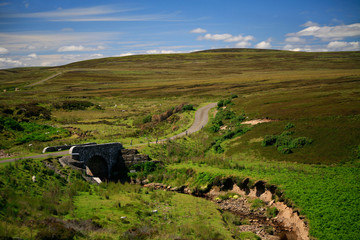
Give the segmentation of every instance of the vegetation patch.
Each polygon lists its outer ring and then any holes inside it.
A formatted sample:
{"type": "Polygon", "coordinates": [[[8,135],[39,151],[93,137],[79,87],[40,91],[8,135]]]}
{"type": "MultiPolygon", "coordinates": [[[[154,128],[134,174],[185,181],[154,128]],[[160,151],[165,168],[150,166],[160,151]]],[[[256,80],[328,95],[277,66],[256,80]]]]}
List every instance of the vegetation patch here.
{"type": "Polygon", "coordinates": [[[68,100],[58,103],[54,103],[53,106],[57,109],[63,108],[62,109],[71,111],[72,110],[84,110],[94,105],[93,103],[88,101],[74,100],[68,100]]]}
{"type": "MultiPolygon", "coordinates": [[[[287,154],[293,153],[293,149],[300,148],[302,148],[307,145],[310,145],[313,141],[312,139],[305,137],[300,137],[294,138],[291,136],[294,132],[284,131],[282,134],[278,135],[266,135],[263,140],[261,144],[263,147],[275,145],[280,153],[287,154]]],[[[291,123],[290,123],[286,125],[284,129],[286,130],[296,127],[291,123]]]]}
{"type": "Polygon", "coordinates": [[[0,137],[1,141],[0,145],[0,149],[7,149],[17,144],[22,144],[35,141],[44,142],[54,140],[54,139],[64,137],[68,135],[68,131],[64,129],[54,127],[46,125],[42,125],[32,122],[19,122],[11,118],[0,117],[0,137]]]}

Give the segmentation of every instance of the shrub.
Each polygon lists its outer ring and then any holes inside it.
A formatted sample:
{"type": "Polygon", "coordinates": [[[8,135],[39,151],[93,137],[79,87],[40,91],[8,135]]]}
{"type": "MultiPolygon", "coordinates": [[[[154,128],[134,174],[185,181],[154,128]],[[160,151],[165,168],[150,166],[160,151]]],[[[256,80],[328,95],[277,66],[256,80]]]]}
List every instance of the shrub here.
{"type": "Polygon", "coordinates": [[[267,208],[266,211],[266,215],[268,218],[272,218],[276,217],[279,211],[278,210],[276,207],[270,207],[272,208],[267,208]]]}
{"type": "Polygon", "coordinates": [[[291,148],[289,148],[285,146],[280,146],[276,149],[281,153],[284,154],[288,154],[292,153],[292,152],[291,148]]]}
{"type": "Polygon", "coordinates": [[[231,99],[238,98],[238,95],[234,94],[231,94],[231,98],[230,96],[231,99]]]}
{"type": "Polygon", "coordinates": [[[181,108],[183,109],[181,110],[188,111],[194,110],[194,108],[192,104],[187,104],[189,105],[185,105],[181,108]]]}
{"type": "Polygon", "coordinates": [[[262,142],[262,146],[270,146],[275,144],[277,140],[278,136],[276,135],[266,135],[263,140],[262,142]]]}
{"type": "Polygon", "coordinates": [[[278,135],[275,145],[277,147],[288,147],[290,144],[292,140],[293,139],[289,136],[288,135],[282,136],[281,134],[279,137],[278,135]]]}
{"type": "Polygon", "coordinates": [[[296,126],[292,123],[288,123],[284,128],[284,130],[287,130],[295,127],[296,126]]]}
{"type": "Polygon", "coordinates": [[[148,115],[144,117],[142,121],[143,124],[147,123],[152,121],[152,116],[150,115],[148,115]]]}
{"type": "Polygon", "coordinates": [[[4,118],[0,117],[0,131],[4,129],[9,130],[19,131],[23,131],[24,129],[18,122],[13,119],[9,118],[4,118]]]}
{"type": "Polygon", "coordinates": [[[301,148],[306,145],[312,143],[312,139],[305,137],[300,137],[293,139],[290,144],[289,146],[292,148],[301,148]]]}
{"type": "Polygon", "coordinates": [[[16,114],[18,115],[22,115],[26,118],[40,119],[44,119],[49,120],[51,117],[51,111],[41,106],[37,106],[39,105],[36,103],[30,103],[26,104],[21,104],[16,107],[17,111],[18,110],[16,114]]]}
{"type": "Polygon", "coordinates": [[[224,106],[224,100],[220,100],[217,104],[217,107],[220,108],[224,106]]]}
{"type": "Polygon", "coordinates": [[[259,199],[255,199],[251,201],[252,203],[250,207],[252,209],[257,209],[262,207],[266,204],[261,200],[259,199]]]}
{"type": "Polygon", "coordinates": [[[68,101],[64,101],[61,103],[57,103],[53,104],[54,107],[59,109],[60,108],[64,109],[65,110],[85,110],[85,109],[90,107],[94,105],[94,104],[88,101],[72,100],[66,100],[68,101]]]}

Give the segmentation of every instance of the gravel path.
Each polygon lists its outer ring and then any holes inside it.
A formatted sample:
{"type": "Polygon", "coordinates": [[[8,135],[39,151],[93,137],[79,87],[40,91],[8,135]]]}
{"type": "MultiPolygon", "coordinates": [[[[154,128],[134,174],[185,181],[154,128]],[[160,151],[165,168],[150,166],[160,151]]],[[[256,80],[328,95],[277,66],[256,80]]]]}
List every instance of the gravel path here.
{"type": "MultiPolygon", "coordinates": [[[[188,130],[173,136],[169,138],[171,140],[173,140],[177,138],[182,137],[186,135],[191,134],[200,130],[208,123],[208,116],[209,110],[217,105],[217,103],[211,103],[207,105],[198,109],[195,114],[195,118],[194,122],[190,128],[188,130]]],[[[3,160],[0,159],[0,163],[13,162],[17,160],[24,159],[31,159],[47,157],[54,156],[59,156],[69,154],[69,149],[64,151],[55,152],[49,153],[36,155],[24,157],[15,158],[3,160]]],[[[168,140],[168,139],[161,139],[163,140],[158,140],[158,143],[164,142],[168,140]]],[[[152,142],[150,143],[154,144],[157,142],[152,142]]],[[[147,143],[142,144],[143,145],[147,143]]]]}

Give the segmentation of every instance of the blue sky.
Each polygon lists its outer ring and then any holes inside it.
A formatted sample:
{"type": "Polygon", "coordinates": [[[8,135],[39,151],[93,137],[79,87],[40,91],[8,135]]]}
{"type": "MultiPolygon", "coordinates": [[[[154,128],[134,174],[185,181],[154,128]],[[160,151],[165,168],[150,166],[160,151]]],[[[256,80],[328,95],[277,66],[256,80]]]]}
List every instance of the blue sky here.
{"type": "Polygon", "coordinates": [[[360,50],[360,1],[334,0],[299,1],[265,0],[225,0],[221,1],[205,0],[134,0],[108,1],[88,0],[84,1],[74,0],[53,1],[49,0],[0,0],[0,68],[28,66],[54,66],[81,60],[94,58],[140,54],[180,53],[208,49],[229,47],[275,49],[298,51],[337,51],[360,50]]]}

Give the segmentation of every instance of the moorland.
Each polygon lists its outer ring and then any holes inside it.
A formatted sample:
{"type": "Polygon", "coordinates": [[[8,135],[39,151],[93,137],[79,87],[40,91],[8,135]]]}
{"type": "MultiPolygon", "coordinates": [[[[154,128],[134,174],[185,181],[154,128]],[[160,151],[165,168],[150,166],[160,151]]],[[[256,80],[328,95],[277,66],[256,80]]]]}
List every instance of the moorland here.
{"type": "MultiPolygon", "coordinates": [[[[309,225],[310,237],[314,239],[356,239],[360,234],[360,141],[360,52],[334,52],[314,53],[247,49],[219,49],[182,54],[140,55],[89,60],[56,67],[17,68],[0,70],[0,138],[1,160],[39,154],[45,146],[66,144],[120,142],[127,148],[135,148],[163,164],[156,166],[138,166],[137,172],[129,174],[130,178],[176,186],[187,186],[194,192],[205,192],[220,179],[232,178],[240,180],[249,178],[251,183],[261,180],[277,186],[283,194],[283,201],[297,210],[309,225]],[[210,113],[210,121],[200,132],[162,144],[149,144],[157,139],[165,139],[188,129],[193,122],[195,110],[215,101],[218,105],[210,113]],[[266,119],[270,121],[254,125],[241,124],[252,119],[266,119]]],[[[137,185],[110,182],[94,185],[83,180],[80,173],[60,166],[55,158],[39,158],[0,164],[0,236],[45,239],[50,235],[65,239],[259,239],[250,233],[239,232],[237,226],[242,224],[235,215],[220,211],[215,203],[188,195],[143,188],[137,185]],[[44,161],[55,167],[51,170],[45,166],[44,161]],[[158,209],[159,214],[152,214],[152,209],[158,209]],[[30,180],[36,174],[36,183],[30,180]]]]}

